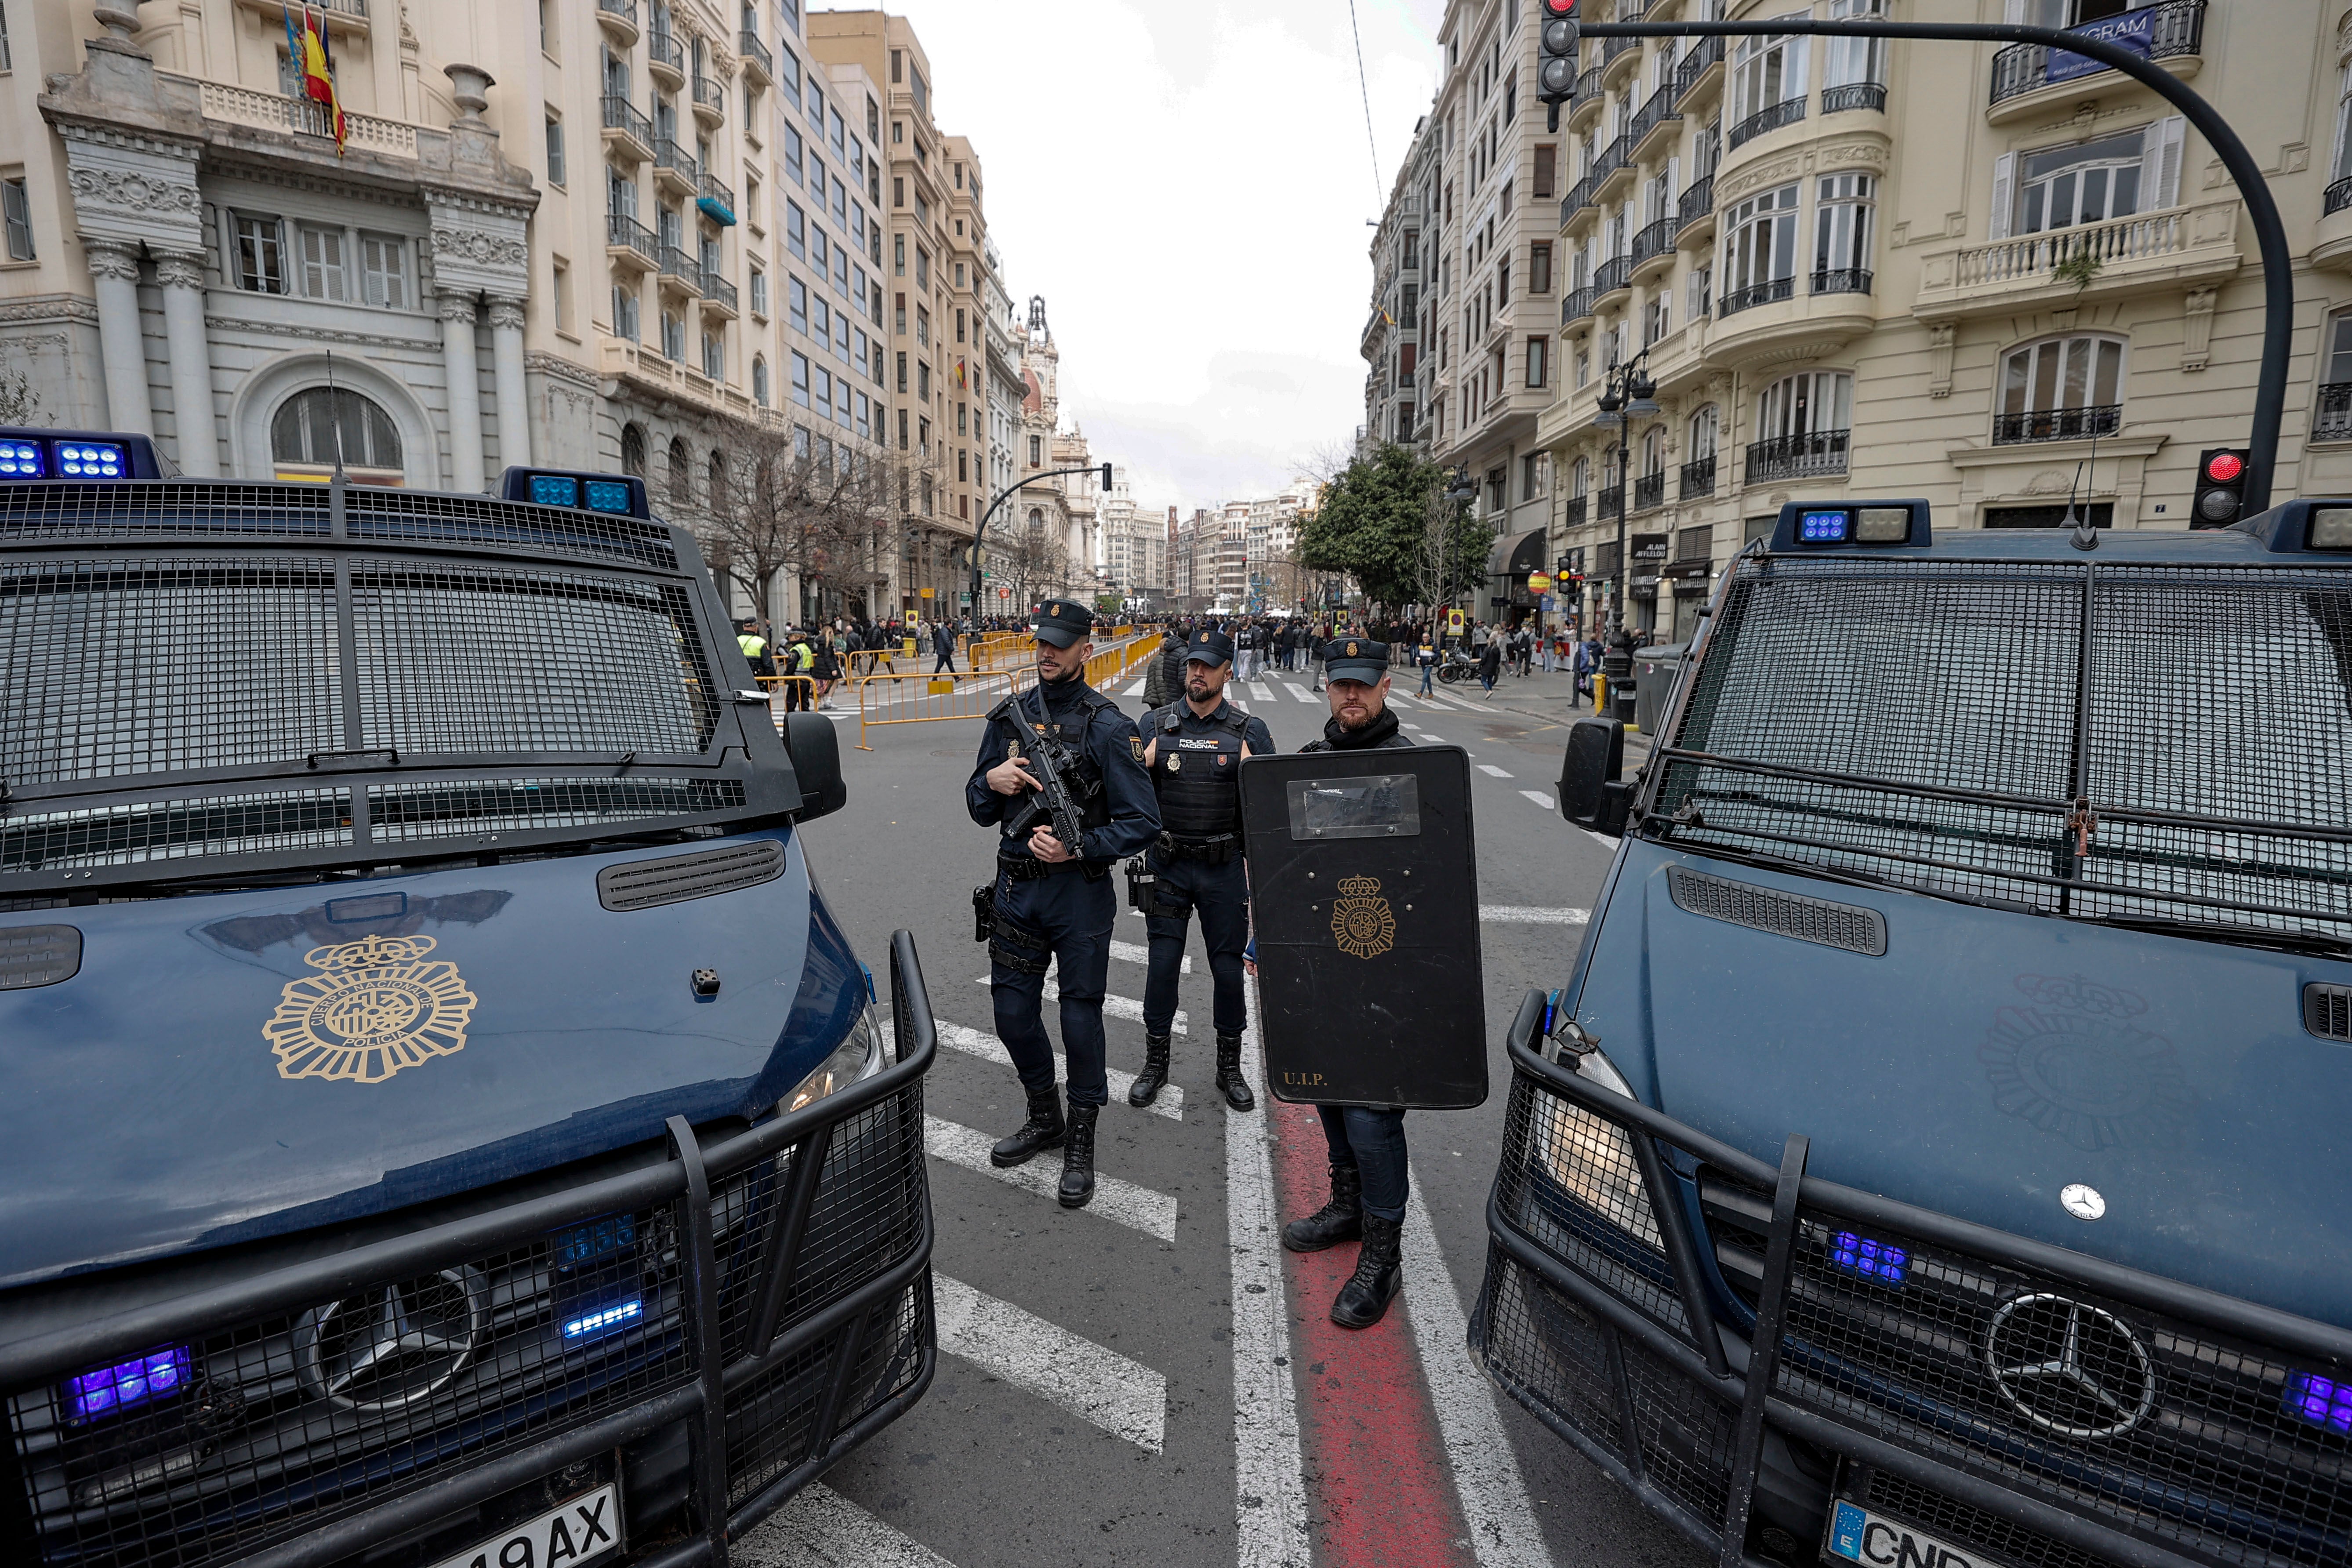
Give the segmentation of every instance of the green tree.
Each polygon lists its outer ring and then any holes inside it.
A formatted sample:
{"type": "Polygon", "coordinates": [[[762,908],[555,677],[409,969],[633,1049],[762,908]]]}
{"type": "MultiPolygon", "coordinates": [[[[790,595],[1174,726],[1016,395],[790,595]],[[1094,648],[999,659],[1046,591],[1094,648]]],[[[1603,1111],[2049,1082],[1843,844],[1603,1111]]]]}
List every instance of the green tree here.
{"type": "Polygon", "coordinates": [[[1368,598],[1391,611],[1409,603],[1435,604],[1478,586],[1494,541],[1491,529],[1444,497],[1444,470],[1398,445],[1384,443],[1368,456],[1358,456],[1324,489],[1319,508],[1302,529],[1298,549],[1299,563],[1312,571],[1342,572],[1353,576],[1368,598]]]}

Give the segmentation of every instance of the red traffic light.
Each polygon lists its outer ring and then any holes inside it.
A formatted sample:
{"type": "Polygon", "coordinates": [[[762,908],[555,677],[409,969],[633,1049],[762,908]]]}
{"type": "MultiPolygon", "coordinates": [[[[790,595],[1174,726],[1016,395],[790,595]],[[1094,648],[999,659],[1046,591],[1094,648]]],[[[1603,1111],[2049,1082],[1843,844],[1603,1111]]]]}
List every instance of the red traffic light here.
{"type": "Polygon", "coordinates": [[[2206,470],[2208,478],[2217,483],[2231,483],[2239,479],[2245,466],[2242,458],[2233,452],[2223,451],[2216,454],[2209,460],[2206,470]]]}
{"type": "Polygon", "coordinates": [[[1544,0],[1544,5],[1547,15],[1555,17],[1571,17],[1575,13],[1580,0],[1544,0]]]}

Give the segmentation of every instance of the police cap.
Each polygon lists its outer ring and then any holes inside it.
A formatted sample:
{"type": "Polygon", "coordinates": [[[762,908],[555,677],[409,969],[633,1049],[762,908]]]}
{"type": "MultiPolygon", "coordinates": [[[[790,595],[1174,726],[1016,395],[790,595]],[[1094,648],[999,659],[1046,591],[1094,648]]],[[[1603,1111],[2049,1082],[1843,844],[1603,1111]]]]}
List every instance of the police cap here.
{"type": "Polygon", "coordinates": [[[1034,617],[1034,634],[1037,638],[1057,647],[1066,647],[1091,635],[1095,620],[1092,611],[1083,605],[1072,600],[1052,599],[1040,604],[1034,617]]]}
{"type": "Polygon", "coordinates": [[[1328,641],[1322,650],[1327,680],[1342,679],[1375,685],[1389,671],[1389,649],[1387,644],[1363,637],[1343,637],[1328,641]]]}
{"type": "Polygon", "coordinates": [[[1187,647],[1185,658],[1187,662],[1201,662],[1213,667],[1231,663],[1234,654],[1234,641],[1227,634],[1213,628],[1204,628],[1194,632],[1187,647]]]}

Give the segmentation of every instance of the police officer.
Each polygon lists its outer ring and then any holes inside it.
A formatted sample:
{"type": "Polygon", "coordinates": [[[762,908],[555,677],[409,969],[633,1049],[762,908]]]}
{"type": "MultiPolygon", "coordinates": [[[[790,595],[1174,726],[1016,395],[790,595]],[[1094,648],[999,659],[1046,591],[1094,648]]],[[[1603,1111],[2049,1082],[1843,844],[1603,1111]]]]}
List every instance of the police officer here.
{"type": "Polygon", "coordinates": [[[772,676],[775,671],[767,639],[759,634],[757,620],[746,617],[739,623],[739,647],[755,676],[772,676]]]}
{"type": "Polygon", "coordinates": [[[996,1030],[1013,1060],[1027,1095],[1027,1120],[991,1151],[999,1168],[1021,1165],[1046,1148],[1065,1150],[1057,1199],[1066,1207],[1082,1206],[1092,1197],[1095,1121],[1108,1097],[1103,1009],[1117,903],[1111,868],[1157,838],[1161,824],[1132,720],[1084,681],[1094,616],[1076,601],[1052,600],[1042,605],[1034,624],[1037,686],[1005,700],[991,714],[966,794],[973,821],[1002,827],[992,900],[991,978],[996,1030]],[[1060,741],[1075,755],[1066,779],[1081,811],[1081,843],[1067,846],[1029,808],[1040,785],[1026,763],[1041,734],[1060,741]],[[1056,1091],[1054,1056],[1040,1010],[1048,959],[1056,970],[1062,1041],[1068,1062],[1066,1121],[1056,1091]]]}
{"type": "Polygon", "coordinates": [[[1247,887],[1242,856],[1238,773],[1244,757],[1271,755],[1276,748],[1265,721],[1232,707],[1223,693],[1234,672],[1234,641],[1221,631],[1203,629],[1186,645],[1183,700],[1147,714],[1139,728],[1145,743],[1144,760],[1158,796],[1162,831],[1148,857],[1155,879],[1147,914],[1150,962],[1143,1002],[1147,1061],[1128,1094],[1131,1105],[1150,1105],[1170,1075],[1171,1037],[1189,914],[1197,908],[1213,978],[1218,1087],[1233,1110],[1247,1111],[1256,1103],[1241,1064],[1244,999],[1244,951],[1248,939],[1247,887]]]}
{"type": "MultiPolygon", "coordinates": [[[[1322,1250],[1342,1241],[1362,1238],[1357,1268],[1339,1290],[1328,1315],[1341,1328],[1364,1329],[1380,1321],[1400,1285],[1401,1231],[1407,1201],[1408,1164],[1402,1110],[1385,1106],[1318,1106],[1329,1152],[1330,1200],[1316,1214],[1286,1226],[1281,1238],[1286,1248],[1301,1253],[1322,1250]]],[[[1366,638],[1341,637],[1323,647],[1327,695],[1331,715],[1321,738],[1306,745],[1301,752],[1348,751],[1412,746],[1386,702],[1391,682],[1387,645],[1366,638]]]]}

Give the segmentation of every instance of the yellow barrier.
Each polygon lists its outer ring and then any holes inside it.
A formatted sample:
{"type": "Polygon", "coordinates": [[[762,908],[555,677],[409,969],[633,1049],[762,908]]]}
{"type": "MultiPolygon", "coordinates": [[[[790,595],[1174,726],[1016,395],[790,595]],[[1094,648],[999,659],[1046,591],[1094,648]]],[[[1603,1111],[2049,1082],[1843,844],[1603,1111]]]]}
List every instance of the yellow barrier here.
{"type": "MultiPolygon", "coordinates": [[[[866,733],[871,726],[982,717],[1008,692],[1024,691],[1035,682],[1034,657],[1003,669],[961,671],[955,674],[866,674],[856,679],[861,734],[856,749],[873,750],[866,733]]],[[[1089,657],[1083,674],[1089,685],[1098,688],[1123,676],[1156,651],[1160,638],[1156,633],[1089,657]]]]}
{"type": "Polygon", "coordinates": [[[760,687],[770,693],[772,700],[772,715],[775,717],[779,730],[782,729],[782,713],[793,710],[795,705],[791,689],[797,689],[797,708],[814,711],[816,700],[816,679],[808,675],[795,675],[759,676],[754,678],[760,687]],[[787,708],[782,710],[774,710],[772,699],[780,691],[786,693],[787,708]]]}

